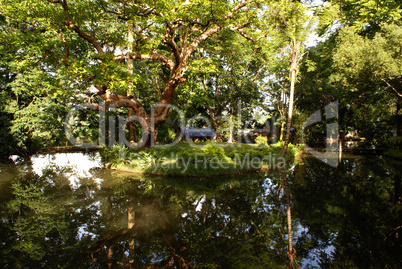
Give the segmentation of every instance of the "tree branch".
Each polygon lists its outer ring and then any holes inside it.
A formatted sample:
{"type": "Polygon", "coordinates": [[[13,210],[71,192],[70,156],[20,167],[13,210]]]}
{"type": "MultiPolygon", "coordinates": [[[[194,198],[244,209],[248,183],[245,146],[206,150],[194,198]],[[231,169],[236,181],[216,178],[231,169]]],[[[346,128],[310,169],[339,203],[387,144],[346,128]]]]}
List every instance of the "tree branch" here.
{"type": "Polygon", "coordinates": [[[69,56],[69,49],[68,44],[66,40],[60,27],[56,24],[52,22],[49,22],[57,28],[58,32],[58,34],[60,37],[64,46],[65,50],[64,60],[60,60],[67,66],[71,66],[70,65],[67,60],[68,60],[69,56]]]}
{"type": "Polygon", "coordinates": [[[269,33],[270,29],[269,29],[262,35],[257,38],[256,39],[249,36],[244,32],[243,28],[244,28],[250,24],[251,23],[248,23],[242,26],[238,27],[231,25],[228,26],[231,31],[238,32],[241,36],[250,41],[254,43],[256,43],[263,38],[267,37],[268,33],[269,33]]]}
{"type": "Polygon", "coordinates": [[[389,82],[384,79],[380,79],[383,81],[392,89],[394,90],[396,94],[400,97],[402,97],[402,94],[397,91],[389,82]]]}
{"type": "Polygon", "coordinates": [[[200,43],[204,41],[214,34],[218,32],[222,29],[221,26],[216,25],[209,29],[203,32],[197,39],[192,42],[185,53],[185,55],[183,55],[186,60],[188,60],[189,57],[194,50],[198,47],[200,43]]]}
{"type": "Polygon", "coordinates": [[[92,37],[84,32],[77,26],[73,23],[69,15],[67,0],[47,0],[48,2],[53,3],[60,3],[63,9],[65,18],[65,24],[76,33],[85,40],[94,46],[98,53],[103,54],[104,52],[100,43],[98,42],[92,37]]]}
{"type": "Polygon", "coordinates": [[[123,55],[114,57],[113,60],[130,59],[139,59],[153,61],[158,61],[163,63],[168,67],[170,71],[173,71],[174,67],[174,64],[172,60],[163,55],[157,53],[153,53],[152,55],[145,54],[127,55],[123,55]]]}
{"type": "Polygon", "coordinates": [[[168,21],[167,24],[167,28],[164,35],[163,40],[162,42],[168,45],[172,50],[176,61],[175,65],[175,69],[180,62],[181,58],[180,54],[180,50],[176,43],[173,39],[169,37],[170,33],[174,31],[176,27],[171,27],[171,26],[168,21]]]}
{"type": "MultiPolygon", "coordinates": [[[[198,47],[200,43],[204,41],[222,29],[222,27],[218,25],[216,25],[211,28],[203,32],[197,39],[192,42],[185,53],[184,58],[187,60],[193,51],[198,47]]],[[[249,1],[245,1],[244,3],[241,3],[234,7],[232,11],[222,18],[221,21],[225,21],[233,17],[235,13],[241,9],[246,6],[249,1]]]]}

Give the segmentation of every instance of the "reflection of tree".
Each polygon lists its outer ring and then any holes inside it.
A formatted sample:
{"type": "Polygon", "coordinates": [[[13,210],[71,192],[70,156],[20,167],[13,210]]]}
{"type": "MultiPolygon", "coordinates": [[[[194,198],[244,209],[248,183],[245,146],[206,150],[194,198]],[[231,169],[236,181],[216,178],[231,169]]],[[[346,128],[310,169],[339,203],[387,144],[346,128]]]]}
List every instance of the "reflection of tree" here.
{"type": "Polygon", "coordinates": [[[287,266],[292,269],[294,267],[296,255],[296,251],[293,244],[292,218],[291,209],[290,195],[289,186],[287,176],[285,171],[281,171],[281,176],[283,187],[282,187],[284,192],[285,198],[287,222],[288,237],[287,258],[287,266]]]}
{"type": "Polygon", "coordinates": [[[239,179],[221,179],[205,180],[136,178],[114,174],[104,170],[92,170],[94,178],[79,178],[76,185],[70,185],[71,169],[54,166],[44,170],[42,176],[34,174],[32,170],[21,164],[21,175],[13,181],[11,190],[2,196],[0,208],[2,214],[0,244],[2,267],[29,267],[116,268],[164,268],[168,267],[181,268],[282,268],[284,264],[293,265],[295,260],[292,241],[296,241],[297,260],[307,256],[315,249],[324,249],[329,246],[334,247],[333,255],[321,256],[321,266],[370,266],[387,267],[400,263],[397,253],[401,250],[399,235],[401,222],[400,205],[400,172],[380,159],[346,159],[336,170],[311,161],[305,166],[298,167],[287,177],[278,173],[269,174],[271,179],[256,175],[239,179]],[[278,199],[278,191],[283,186],[283,199],[278,199]],[[102,178],[100,187],[93,179],[102,178]],[[291,259],[286,259],[287,251],[291,259]]]}
{"type": "Polygon", "coordinates": [[[297,245],[299,254],[305,256],[312,250],[321,250],[320,265],[324,267],[373,268],[395,268],[402,264],[400,257],[402,243],[395,230],[401,223],[400,204],[395,203],[395,195],[398,191],[397,185],[401,186],[397,179],[402,177],[397,169],[401,163],[390,165],[390,160],[386,160],[381,157],[371,156],[367,158],[351,159],[345,159],[337,169],[321,165],[318,160],[309,160],[307,166],[297,168],[292,186],[292,191],[294,203],[294,211],[304,227],[308,228],[308,232],[299,238],[297,245]],[[324,249],[331,249],[333,253],[323,253],[324,249]]]}
{"type": "Polygon", "coordinates": [[[92,178],[79,178],[77,184],[71,186],[69,178],[74,171],[70,169],[54,166],[43,171],[43,176],[36,175],[30,169],[24,169],[19,178],[14,181],[12,193],[5,202],[3,220],[7,220],[6,231],[7,238],[2,237],[3,246],[1,250],[3,254],[9,252],[0,263],[15,267],[28,265],[40,268],[42,263],[54,267],[61,264],[79,268],[98,267],[104,268],[127,267],[133,265],[137,268],[157,268],[172,267],[179,268],[232,267],[279,268],[284,262],[284,244],[281,233],[282,224],[278,214],[282,214],[275,190],[277,185],[267,186],[263,177],[245,180],[214,180],[188,183],[183,181],[135,179],[114,174],[111,176],[102,170],[92,170],[94,178],[104,178],[100,187],[92,178]]]}
{"type": "MultiPolygon", "coordinates": [[[[136,189],[136,185],[134,185],[129,192],[128,205],[128,215],[127,213],[128,224],[127,228],[130,229],[134,227],[135,223],[135,209],[136,203],[135,199],[136,189]]],[[[132,237],[129,242],[129,259],[130,269],[134,262],[134,254],[135,248],[134,250],[135,244],[134,237],[132,237]]]]}
{"type": "Polygon", "coordinates": [[[125,244],[121,242],[130,242],[135,236],[135,248],[134,261],[136,268],[174,266],[178,268],[233,265],[233,267],[255,265],[262,268],[270,267],[275,268],[277,264],[283,263],[283,259],[275,247],[285,248],[281,237],[277,213],[270,214],[270,204],[269,199],[276,202],[275,210],[279,212],[277,198],[265,196],[265,189],[260,185],[264,182],[260,179],[256,182],[231,182],[209,190],[202,186],[202,192],[194,191],[198,187],[193,185],[191,189],[186,186],[171,186],[163,184],[155,184],[150,181],[143,181],[138,187],[136,194],[139,209],[136,213],[134,226],[130,229],[111,230],[104,233],[103,239],[98,241],[96,245],[92,250],[92,257],[100,264],[103,257],[107,257],[107,249],[113,246],[114,251],[113,262],[122,264],[125,258],[116,256],[116,252],[123,253],[129,248],[129,244],[125,244]],[[253,191],[250,197],[250,186],[253,191]],[[151,261],[151,257],[159,262],[151,261]],[[278,226],[272,230],[272,225],[278,226]]]}
{"type": "MultiPolygon", "coordinates": [[[[43,175],[39,176],[33,172],[32,165],[29,161],[23,163],[18,166],[20,174],[12,183],[11,189],[7,196],[7,201],[1,204],[2,219],[1,256],[0,264],[4,267],[15,268],[27,267],[32,268],[39,268],[45,265],[54,268],[61,264],[65,266],[85,266],[86,262],[79,253],[83,251],[86,242],[85,238],[77,239],[78,226],[82,218],[81,213],[75,212],[74,205],[71,194],[72,190],[69,184],[69,179],[63,175],[70,169],[54,166],[43,170],[43,175]]],[[[77,197],[81,195],[81,190],[76,190],[77,197]]]]}

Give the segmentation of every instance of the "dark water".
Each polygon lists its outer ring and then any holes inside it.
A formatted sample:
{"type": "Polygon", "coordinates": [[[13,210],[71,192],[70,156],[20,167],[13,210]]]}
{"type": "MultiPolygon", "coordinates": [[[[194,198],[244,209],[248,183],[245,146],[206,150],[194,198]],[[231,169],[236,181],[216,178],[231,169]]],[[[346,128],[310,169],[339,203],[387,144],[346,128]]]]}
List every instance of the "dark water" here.
{"type": "Polygon", "coordinates": [[[344,159],[338,168],[332,168],[314,159],[307,159],[305,165],[294,167],[283,174],[278,171],[260,175],[252,174],[239,177],[198,180],[191,178],[154,178],[118,173],[103,169],[98,154],[64,154],[40,155],[24,160],[16,157],[0,164],[0,208],[1,212],[0,261],[1,268],[163,268],[266,268],[283,268],[287,263],[287,194],[290,199],[292,221],[293,241],[296,251],[296,266],[303,268],[402,268],[401,161],[386,159],[380,156],[352,157],[344,159]],[[288,179],[289,190],[286,194],[283,175],[288,179]]]}

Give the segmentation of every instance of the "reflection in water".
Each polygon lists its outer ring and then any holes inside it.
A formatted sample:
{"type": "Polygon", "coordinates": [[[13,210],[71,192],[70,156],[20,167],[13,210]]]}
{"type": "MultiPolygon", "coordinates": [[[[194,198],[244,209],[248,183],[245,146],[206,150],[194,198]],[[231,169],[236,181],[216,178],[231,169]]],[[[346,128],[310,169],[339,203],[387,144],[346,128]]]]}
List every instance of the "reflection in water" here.
{"type": "Polygon", "coordinates": [[[371,268],[397,268],[400,263],[401,243],[399,235],[401,223],[400,162],[385,160],[379,157],[359,158],[345,158],[337,169],[328,167],[313,159],[307,160],[306,164],[286,173],[274,172],[267,175],[251,175],[238,178],[222,178],[203,180],[183,178],[158,178],[142,177],[116,173],[102,169],[96,155],[65,155],[70,159],[70,163],[61,163],[60,155],[54,154],[0,165],[1,171],[1,227],[0,246],[2,267],[57,268],[259,268],[280,268],[300,265],[304,268],[324,267],[371,268]],[[83,167],[73,163],[79,156],[91,161],[84,165],[87,169],[79,171],[83,167]],[[46,160],[40,169],[36,168],[37,159],[46,160]]]}
{"type": "Polygon", "coordinates": [[[284,192],[286,208],[287,222],[288,237],[287,258],[287,266],[291,269],[295,268],[294,267],[296,255],[296,251],[293,244],[292,217],[291,210],[290,193],[288,181],[287,176],[285,171],[281,171],[281,185],[284,192]]]}

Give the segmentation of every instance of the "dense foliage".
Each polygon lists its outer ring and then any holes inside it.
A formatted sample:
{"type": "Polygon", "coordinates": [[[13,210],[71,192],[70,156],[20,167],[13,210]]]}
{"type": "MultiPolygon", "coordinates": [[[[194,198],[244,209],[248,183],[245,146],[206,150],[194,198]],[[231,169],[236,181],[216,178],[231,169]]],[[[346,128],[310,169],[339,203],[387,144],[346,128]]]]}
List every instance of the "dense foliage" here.
{"type": "Polygon", "coordinates": [[[382,141],[402,133],[401,106],[402,92],[401,7],[393,1],[326,1],[318,7],[309,2],[256,0],[248,1],[122,1],[115,0],[91,2],[85,1],[50,0],[16,1],[0,0],[0,92],[1,151],[4,155],[27,152],[35,148],[71,145],[64,129],[67,125],[77,142],[114,145],[109,133],[117,135],[123,126],[112,126],[108,118],[129,116],[136,121],[124,132],[131,137],[126,140],[135,144],[140,142],[141,137],[151,143],[150,136],[163,143],[175,140],[178,126],[188,123],[190,118],[197,117],[192,123],[195,127],[208,126],[216,131],[214,139],[233,142],[236,132],[245,129],[269,127],[269,142],[289,138],[294,143],[306,142],[310,145],[321,146],[325,144],[326,124],[324,120],[302,131],[303,123],[309,115],[333,101],[339,101],[339,118],[332,120],[339,123],[340,139],[353,139],[364,142],[369,148],[388,145],[382,141]],[[321,41],[312,45],[310,32],[321,35],[321,41]],[[79,113],[67,114],[78,107],[79,113]],[[188,122],[179,122],[182,115],[188,122]],[[169,105],[177,106],[176,110],[169,109],[169,105]],[[102,109],[108,111],[102,119],[102,109]],[[82,103],[93,110],[83,109],[82,103]],[[102,124],[109,130],[105,134],[102,124]]]}

